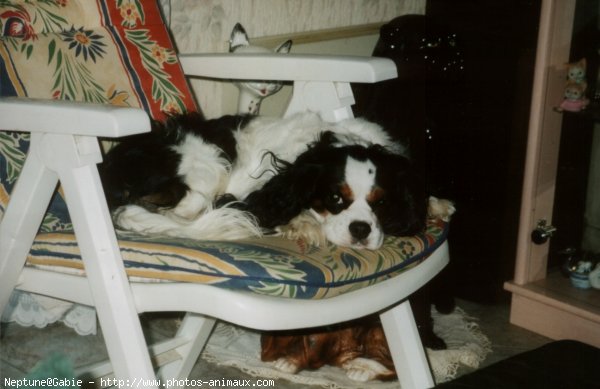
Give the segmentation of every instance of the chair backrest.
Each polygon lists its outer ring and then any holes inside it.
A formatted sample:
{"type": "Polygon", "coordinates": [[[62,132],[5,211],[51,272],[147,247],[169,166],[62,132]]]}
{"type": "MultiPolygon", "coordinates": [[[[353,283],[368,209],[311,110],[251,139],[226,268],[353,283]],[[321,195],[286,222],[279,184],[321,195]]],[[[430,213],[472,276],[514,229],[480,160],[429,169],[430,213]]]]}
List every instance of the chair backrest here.
{"type": "Polygon", "coordinates": [[[2,78],[0,92],[1,96],[14,95],[41,98],[63,99],[142,107],[154,118],[162,118],[165,112],[180,112],[196,108],[174,51],[172,42],[163,21],[159,6],[155,1],[125,0],[56,0],[42,2],[0,1],[0,18],[1,36],[0,55],[2,78]]]}
{"type": "MultiPolygon", "coordinates": [[[[0,0],[0,96],[10,96],[95,102],[144,108],[154,119],[161,119],[168,113],[197,110],[192,95],[180,66],[170,37],[162,18],[158,3],[153,0],[64,0],[27,2],[20,0],[0,0]]],[[[0,133],[0,218],[8,202],[8,196],[20,171],[28,146],[28,135],[21,133],[0,133]]],[[[65,205],[60,196],[56,196],[42,226],[42,230],[56,230],[70,227],[65,205]]]]}

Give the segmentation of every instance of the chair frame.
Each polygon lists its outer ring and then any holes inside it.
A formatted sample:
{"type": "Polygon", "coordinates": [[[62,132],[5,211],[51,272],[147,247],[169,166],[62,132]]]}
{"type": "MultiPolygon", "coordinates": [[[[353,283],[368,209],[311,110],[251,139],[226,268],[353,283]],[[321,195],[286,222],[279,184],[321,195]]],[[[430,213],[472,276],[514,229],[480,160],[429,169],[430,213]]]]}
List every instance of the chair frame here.
{"type": "MultiPolygon", "coordinates": [[[[102,159],[97,137],[117,137],[149,131],[149,119],[144,110],[59,101],[0,98],[0,129],[32,132],[29,153],[0,225],[0,311],[5,307],[14,288],[96,307],[110,361],[79,372],[103,377],[112,371],[117,379],[153,380],[184,379],[189,375],[217,319],[260,330],[278,330],[307,328],[337,323],[375,313],[379,313],[402,388],[431,388],[434,383],[407,297],[435,276],[448,262],[448,246],[446,241],[423,262],[390,279],[352,292],[321,300],[298,300],[259,295],[201,284],[172,282],[164,283],[131,282],[127,277],[96,166],[102,159]],[[26,259],[52,195],[60,180],[86,271],[86,277],[54,272],[25,266],[26,259]],[[147,348],[138,314],[156,311],[187,311],[175,338],[147,348]],[[174,349],[180,358],[161,361],[161,357],[174,349]],[[152,359],[162,365],[156,374],[151,363],[152,359]]],[[[354,102],[350,82],[375,82],[396,77],[396,70],[392,61],[381,58],[262,54],[227,54],[184,55],[179,58],[187,76],[222,79],[262,79],[294,81],[294,91],[286,115],[305,110],[317,111],[326,121],[338,121],[352,116],[351,106],[354,102]]]]}

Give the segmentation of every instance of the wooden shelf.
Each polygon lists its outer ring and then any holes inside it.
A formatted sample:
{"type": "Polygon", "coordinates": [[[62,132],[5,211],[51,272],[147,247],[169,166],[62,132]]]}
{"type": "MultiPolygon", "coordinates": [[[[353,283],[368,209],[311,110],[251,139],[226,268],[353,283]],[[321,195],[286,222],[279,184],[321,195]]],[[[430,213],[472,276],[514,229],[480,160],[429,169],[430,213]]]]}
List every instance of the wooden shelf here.
{"type": "Polygon", "coordinates": [[[518,285],[512,282],[507,282],[504,287],[512,293],[511,315],[510,319],[512,323],[553,339],[576,339],[600,348],[600,290],[594,289],[580,289],[573,287],[568,279],[564,277],[558,272],[551,272],[545,279],[522,285],[518,285]]]}
{"type": "Polygon", "coordinates": [[[578,113],[565,112],[561,115],[556,112],[554,104],[563,98],[566,75],[564,64],[569,62],[578,0],[543,0],[541,6],[539,30],[530,115],[527,151],[524,172],[523,188],[514,280],[505,284],[505,289],[512,293],[511,314],[510,319],[512,323],[553,339],[575,339],[600,348],[600,290],[593,289],[583,290],[573,287],[568,279],[557,272],[548,272],[549,244],[533,244],[530,233],[535,230],[542,219],[552,224],[563,116],[575,115],[600,120],[600,104],[594,100],[586,110],[578,113]]]}

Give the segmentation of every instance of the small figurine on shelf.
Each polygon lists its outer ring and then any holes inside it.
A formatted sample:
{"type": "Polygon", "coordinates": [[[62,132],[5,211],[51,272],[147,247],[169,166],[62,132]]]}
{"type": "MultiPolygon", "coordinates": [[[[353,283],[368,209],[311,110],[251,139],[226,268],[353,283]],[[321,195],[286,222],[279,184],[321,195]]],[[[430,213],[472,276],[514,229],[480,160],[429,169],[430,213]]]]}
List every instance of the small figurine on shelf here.
{"type": "Polygon", "coordinates": [[[562,103],[554,109],[559,112],[567,111],[572,112],[578,112],[586,108],[589,103],[589,99],[585,95],[587,87],[586,76],[586,59],[584,58],[579,61],[567,64],[567,80],[564,93],[564,99],[562,103]]]}
{"type": "Polygon", "coordinates": [[[572,273],[577,270],[577,263],[581,260],[581,256],[578,252],[576,248],[572,247],[567,247],[567,248],[558,252],[561,259],[562,265],[560,269],[561,272],[564,277],[569,278],[572,273]]]}
{"type": "Polygon", "coordinates": [[[577,264],[576,269],[571,273],[570,278],[572,285],[578,288],[583,289],[587,289],[591,287],[589,275],[592,269],[592,261],[579,261],[577,264]]]}
{"type": "Polygon", "coordinates": [[[593,288],[600,289],[600,261],[598,264],[597,262],[595,269],[589,273],[588,277],[590,283],[593,288]]]}
{"type": "Polygon", "coordinates": [[[579,83],[571,81],[568,81],[565,87],[564,99],[557,109],[557,111],[561,112],[563,111],[578,112],[586,108],[589,103],[589,99],[586,98],[585,93],[587,85],[584,81],[579,83]]]}
{"type": "Polygon", "coordinates": [[[584,58],[576,62],[566,64],[567,70],[567,82],[586,83],[586,72],[587,62],[585,58],[584,58]]]}

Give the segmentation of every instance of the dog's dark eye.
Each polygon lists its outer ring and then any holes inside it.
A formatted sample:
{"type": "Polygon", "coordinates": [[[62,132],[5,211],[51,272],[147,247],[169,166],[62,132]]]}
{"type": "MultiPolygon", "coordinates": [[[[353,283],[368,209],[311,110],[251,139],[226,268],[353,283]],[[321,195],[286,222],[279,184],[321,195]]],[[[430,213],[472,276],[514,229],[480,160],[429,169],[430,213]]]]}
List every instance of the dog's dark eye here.
{"type": "Polygon", "coordinates": [[[343,194],[336,190],[332,190],[334,191],[330,191],[323,195],[323,204],[328,211],[333,214],[337,214],[347,208],[348,202],[343,195],[343,194]]]}
{"type": "Polygon", "coordinates": [[[380,207],[384,205],[385,203],[385,199],[383,198],[381,198],[375,201],[370,203],[371,206],[374,207],[380,207]]]}
{"type": "Polygon", "coordinates": [[[331,200],[334,204],[338,205],[342,205],[343,203],[343,198],[338,194],[332,194],[331,196],[331,200]]]}

